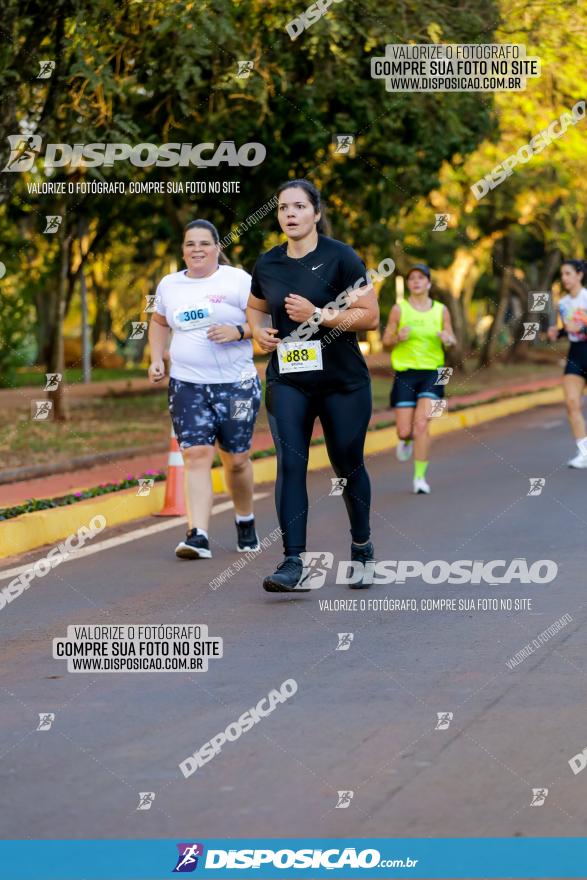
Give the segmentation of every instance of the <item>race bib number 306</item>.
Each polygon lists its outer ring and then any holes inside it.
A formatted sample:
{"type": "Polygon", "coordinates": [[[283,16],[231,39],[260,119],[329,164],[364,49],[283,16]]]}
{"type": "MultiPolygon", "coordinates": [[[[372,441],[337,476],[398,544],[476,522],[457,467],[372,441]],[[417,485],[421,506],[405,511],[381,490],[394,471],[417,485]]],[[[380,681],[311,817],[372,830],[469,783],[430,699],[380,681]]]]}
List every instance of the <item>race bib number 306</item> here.
{"type": "Polygon", "coordinates": [[[213,322],[213,307],[209,304],[202,304],[202,305],[190,307],[183,307],[174,311],[173,318],[178,329],[183,330],[191,330],[198,329],[210,326],[213,322]]]}
{"type": "Polygon", "coordinates": [[[299,342],[283,343],[278,346],[277,350],[279,369],[280,374],[291,372],[296,372],[316,370],[320,370],[323,368],[322,359],[322,352],[320,342],[316,341],[310,342],[299,342]]]}

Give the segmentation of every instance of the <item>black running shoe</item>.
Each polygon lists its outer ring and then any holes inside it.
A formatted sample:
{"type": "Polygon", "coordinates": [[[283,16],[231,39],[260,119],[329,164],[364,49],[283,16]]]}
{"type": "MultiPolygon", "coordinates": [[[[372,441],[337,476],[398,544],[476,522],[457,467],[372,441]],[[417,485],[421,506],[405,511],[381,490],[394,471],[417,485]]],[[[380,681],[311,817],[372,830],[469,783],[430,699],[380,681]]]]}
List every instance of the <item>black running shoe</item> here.
{"type": "Polygon", "coordinates": [[[365,567],[359,581],[348,585],[352,589],[365,589],[370,587],[373,583],[373,573],[374,565],[366,565],[370,562],[375,563],[373,543],[370,541],[366,544],[361,546],[351,543],[351,561],[362,563],[365,567]]]}
{"type": "Polygon", "coordinates": [[[255,526],[255,519],[244,522],[235,522],[237,533],[237,551],[242,552],[259,552],[261,549],[258,539],[255,526]]]}
{"type": "Polygon", "coordinates": [[[210,550],[208,539],[203,535],[198,533],[198,529],[194,528],[186,532],[186,541],[180,541],[175,550],[176,556],[186,559],[211,558],[212,554],[210,550]]]}
{"type": "Polygon", "coordinates": [[[303,562],[299,556],[286,556],[282,562],[277,566],[277,570],[271,575],[265,578],[263,582],[263,589],[269,592],[310,592],[309,588],[306,589],[302,588],[298,590],[296,588],[301,579],[303,572],[303,562]]]}

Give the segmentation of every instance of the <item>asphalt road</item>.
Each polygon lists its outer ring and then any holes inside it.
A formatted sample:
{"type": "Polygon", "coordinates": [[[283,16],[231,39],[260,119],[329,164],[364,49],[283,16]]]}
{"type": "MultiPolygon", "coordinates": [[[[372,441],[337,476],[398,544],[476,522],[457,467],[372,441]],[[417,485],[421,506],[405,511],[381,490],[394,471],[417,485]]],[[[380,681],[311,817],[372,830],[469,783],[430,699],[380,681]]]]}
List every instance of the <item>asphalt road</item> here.
{"type": "MultiPolygon", "coordinates": [[[[553,560],[559,568],[551,584],[427,584],[418,578],[356,592],[336,583],[331,571],[323,587],[299,596],[268,595],[260,582],[281,556],[278,542],[214,591],[208,584],[236,560],[234,526],[228,510],[213,517],[213,560],[194,562],[176,560],[172,550],[183,527],[149,535],[61,565],[0,611],[0,790],[7,803],[0,823],[2,838],[191,838],[266,836],[358,837],[577,836],[587,834],[586,801],[587,773],[573,774],[568,761],[586,746],[586,497],[587,475],[564,467],[574,449],[561,407],[547,407],[438,439],[429,474],[432,496],[410,495],[410,469],[385,453],[368,459],[373,486],[373,534],[378,560],[553,560]],[[73,624],[142,624],[204,624],[224,642],[224,657],[211,661],[207,672],[70,674],[63,660],[52,660],[52,641],[73,624]],[[298,692],[186,779],[177,765],[289,678],[297,681],[298,692]],[[324,599],[387,599],[531,599],[526,610],[425,611],[327,610],[324,599]],[[566,613],[573,619],[513,669],[505,662],[566,613]],[[547,478],[541,495],[528,497],[530,477],[547,478]],[[50,730],[36,731],[39,712],[56,714],[50,730]],[[151,809],[138,811],[139,792],[155,792],[151,809]],[[533,788],[548,788],[545,804],[530,806],[533,788]],[[354,634],[348,650],[336,650],[341,632],[354,634]],[[448,728],[435,730],[440,712],[453,713],[448,728]],[[348,807],[337,806],[338,791],[353,791],[348,807]]],[[[335,562],[348,558],[348,530],[342,499],[329,495],[331,473],[311,473],[310,549],[333,553],[335,562]]],[[[272,496],[257,502],[258,532],[267,537],[276,526],[272,496]]],[[[137,523],[101,535],[97,540],[137,529],[137,523]]]]}

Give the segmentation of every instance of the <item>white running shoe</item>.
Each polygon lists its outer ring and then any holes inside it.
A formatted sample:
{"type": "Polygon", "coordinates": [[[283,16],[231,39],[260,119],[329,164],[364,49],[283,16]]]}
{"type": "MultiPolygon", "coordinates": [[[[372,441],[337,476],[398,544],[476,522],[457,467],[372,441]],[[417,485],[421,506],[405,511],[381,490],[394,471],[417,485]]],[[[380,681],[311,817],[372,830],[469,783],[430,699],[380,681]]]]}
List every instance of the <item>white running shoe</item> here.
{"type": "Polygon", "coordinates": [[[581,454],[583,453],[578,453],[574,458],[570,459],[567,463],[569,467],[574,468],[580,469],[587,468],[587,455],[581,454]]]}
{"type": "Polygon", "coordinates": [[[430,494],[431,490],[429,485],[424,478],[414,478],[413,485],[413,490],[414,494],[430,494]]]}
{"type": "Polygon", "coordinates": [[[405,440],[400,439],[396,447],[396,455],[397,459],[401,462],[406,462],[411,458],[413,451],[413,439],[405,440]]]}

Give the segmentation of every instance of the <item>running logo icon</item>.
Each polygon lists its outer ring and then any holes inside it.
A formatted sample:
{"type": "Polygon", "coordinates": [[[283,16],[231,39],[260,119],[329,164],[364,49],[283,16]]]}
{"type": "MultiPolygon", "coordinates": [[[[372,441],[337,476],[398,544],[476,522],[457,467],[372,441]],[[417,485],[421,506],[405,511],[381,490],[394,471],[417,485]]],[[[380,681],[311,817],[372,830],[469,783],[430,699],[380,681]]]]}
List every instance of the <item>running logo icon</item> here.
{"type": "Polygon", "coordinates": [[[146,301],[146,305],[143,311],[149,313],[155,312],[156,294],[146,294],[145,297],[146,301]]]}
{"type": "Polygon", "coordinates": [[[154,478],[138,478],[138,489],[136,495],[142,497],[149,496],[150,492],[154,485],[154,478]]]}
{"type": "Polygon", "coordinates": [[[332,141],[335,148],[334,150],[335,154],[350,154],[354,143],[354,134],[335,134],[332,141]]]}
{"type": "Polygon", "coordinates": [[[177,863],[173,871],[178,873],[189,872],[193,872],[196,868],[198,864],[198,858],[203,856],[204,850],[203,844],[199,843],[181,843],[176,845],[179,852],[177,863]]]}
{"type": "Polygon", "coordinates": [[[549,304],[550,298],[550,293],[547,291],[531,291],[528,296],[529,300],[528,305],[530,312],[542,312],[546,310],[549,304]]]}
{"type": "Polygon", "coordinates": [[[430,406],[428,416],[430,418],[438,418],[445,414],[447,407],[447,401],[443,399],[437,399],[433,400],[429,398],[430,402],[430,406]]]}
{"type": "Polygon", "coordinates": [[[255,369],[251,370],[243,370],[240,375],[238,384],[240,389],[244,390],[248,390],[252,387],[256,377],[257,377],[257,373],[255,369]]]}
{"type": "Polygon", "coordinates": [[[302,576],[298,585],[308,589],[320,589],[324,584],[326,579],[327,571],[332,568],[334,560],[333,554],[329,552],[319,551],[306,551],[303,555],[304,566],[302,576]]]}
{"type": "Polygon", "coordinates": [[[354,633],[338,633],[338,643],[336,649],[338,651],[348,651],[354,638],[354,633]]]}
{"type": "Polygon", "coordinates": [[[542,806],[545,802],[545,800],[548,795],[549,788],[532,788],[532,799],[529,806],[542,806]]]}
{"type": "Polygon", "coordinates": [[[523,323],[524,330],[521,337],[521,341],[531,341],[535,339],[539,328],[539,322],[532,322],[528,323],[524,322],[523,323]]]}
{"type": "Polygon", "coordinates": [[[452,712],[437,712],[437,722],[435,730],[444,730],[448,729],[452,720],[454,716],[452,712]]]}
{"type": "Polygon", "coordinates": [[[56,390],[58,387],[62,379],[62,374],[58,373],[46,373],[46,384],[43,390],[47,391],[56,390]]]}
{"type": "Polygon", "coordinates": [[[451,215],[447,213],[441,213],[439,214],[435,214],[435,222],[432,230],[433,232],[442,231],[446,231],[449,223],[451,219],[451,215]]]}
{"type": "Polygon", "coordinates": [[[253,401],[250,399],[241,399],[243,400],[234,399],[230,401],[230,418],[236,420],[248,420],[252,413],[252,405],[253,401]]]}
{"type": "Polygon", "coordinates": [[[344,809],[349,807],[354,794],[354,790],[348,790],[346,791],[338,791],[338,800],[335,808],[340,809],[344,809]]]}
{"type": "Polygon", "coordinates": [[[545,485],[546,479],[541,477],[539,478],[529,478],[530,486],[527,496],[540,496],[545,485]]]}
{"type": "Polygon", "coordinates": [[[49,79],[54,71],[56,66],[56,62],[52,60],[48,60],[44,61],[38,61],[40,69],[36,79],[49,79]]]}
{"type": "Polygon", "coordinates": [[[148,326],[148,322],[136,322],[132,322],[132,329],[128,340],[138,340],[143,339],[148,326]]]}
{"type": "Polygon", "coordinates": [[[36,400],[31,402],[31,414],[33,420],[51,420],[53,417],[53,401],[49,400],[36,400]]]}
{"type": "Polygon", "coordinates": [[[46,215],[46,225],[44,231],[43,229],[44,234],[50,234],[54,233],[58,231],[61,225],[62,221],[62,215],[46,215]]]}
{"type": "Polygon", "coordinates": [[[46,731],[51,729],[53,721],[55,720],[55,713],[39,713],[39,723],[36,729],[38,731],[46,731]]]}
{"type": "Polygon", "coordinates": [[[9,135],[8,138],[11,152],[8,160],[2,171],[7,172],[25,172],[33,169],[35,160],[41,148],[42,142],[42,138],[38,135],[23,136],[19,134],[17,135],[9,135]]]}
{"type": "Polygon", "coordinates": [[[155,792],[139,792],[139,803],[136,810],[148,810],[150,809],[155,798],[155,792]]]}
{"type": "Polygon", "coordinates": [[[238,61],[237,63],[238,67],[236,76],[239,78],[248,78],[254,68],[254,61],[245,60],[243,61],[238,61]]]}
{"type": "Polygon", "coordinates": [[[330,496],[338,496],[342,495],[345,488],[347,484],[347,478],[331,478],[332,487],[329,493],[330,496]]]}
{"type": "Polygon", "coordinates": [[[438,367],[437,370],[438,375],[434,385],[447,385],[453,373],[453,368],[449,367],[438,367]]]}

